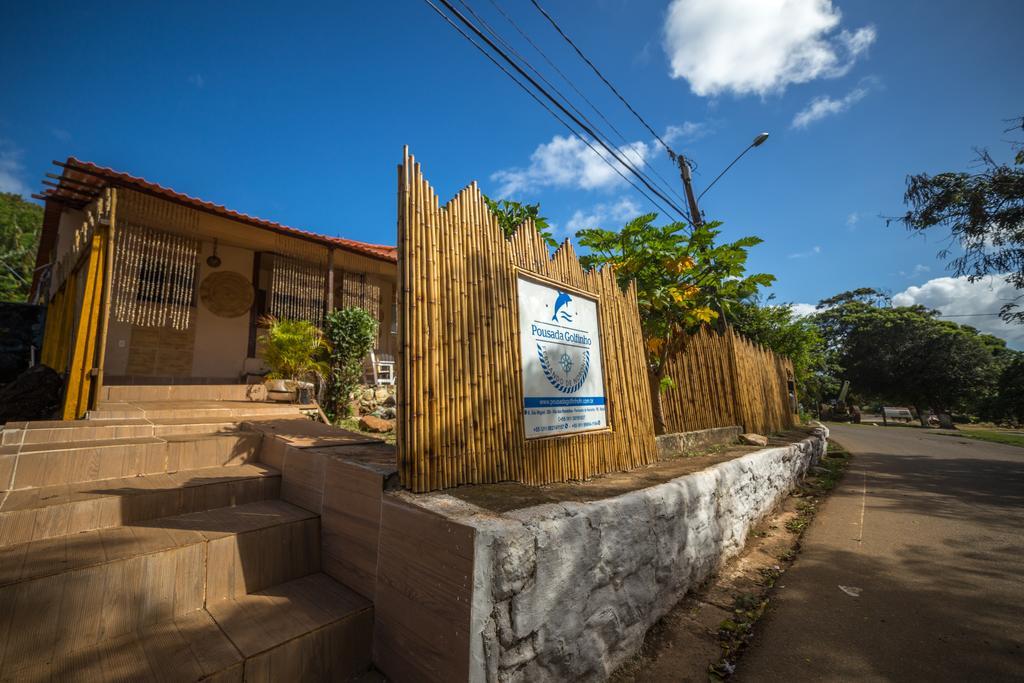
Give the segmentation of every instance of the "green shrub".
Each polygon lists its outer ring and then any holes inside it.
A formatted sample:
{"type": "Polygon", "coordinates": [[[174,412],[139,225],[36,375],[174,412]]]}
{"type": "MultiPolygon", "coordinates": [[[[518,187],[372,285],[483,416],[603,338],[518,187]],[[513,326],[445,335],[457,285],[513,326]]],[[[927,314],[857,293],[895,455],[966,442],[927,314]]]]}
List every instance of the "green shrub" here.
{"type": "Polygon", "coordinates": [[[349,397],[360,382],[364,360],[373,347],[377,337],[378,321],[366,310],[356,307],[351,307],[336,310],[327,315],[325,322],[325,332],[330,345],[329,360],[330,369],[324,406],[325,411],[333,421],[350,414],[349,397]]]}
{"type": "Polygon", "coordinates": [[[309,321],[281,319],[268,317],[261,321],[269,326],[260,336],[260,355],[270,369],[268,379],[278,379],[321,382],[328,369],[322,358],[328,347],[322,332],[309,321]]]}

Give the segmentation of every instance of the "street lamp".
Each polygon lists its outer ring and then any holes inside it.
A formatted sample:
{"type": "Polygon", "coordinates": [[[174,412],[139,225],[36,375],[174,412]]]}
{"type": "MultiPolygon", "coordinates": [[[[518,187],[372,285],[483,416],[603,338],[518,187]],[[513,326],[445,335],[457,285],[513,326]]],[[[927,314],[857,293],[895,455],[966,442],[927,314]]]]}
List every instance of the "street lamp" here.
{"type": "Polygon", "coordinates": [[[763,132],[756,136],[750,145],[746,148],[709,184],[697,197],[698,200],[741,158],[751,149],[759,146],[765,142],[769,136],[768,132],[763,132]]]}
{"type": "Polygon", "coordinates": [[[674,157],[679,166],[689,206],[692,224],[696,227],[703,225],[703,221],[701,217],[697,202],[731,167],[751,149],[759,146],[765,142],[770,135],[766,132],[762,132],[756,136],[750,144],[695,198],[693,193],[691,169],[688,162],[683,155],[679,154],[674,157]]]}

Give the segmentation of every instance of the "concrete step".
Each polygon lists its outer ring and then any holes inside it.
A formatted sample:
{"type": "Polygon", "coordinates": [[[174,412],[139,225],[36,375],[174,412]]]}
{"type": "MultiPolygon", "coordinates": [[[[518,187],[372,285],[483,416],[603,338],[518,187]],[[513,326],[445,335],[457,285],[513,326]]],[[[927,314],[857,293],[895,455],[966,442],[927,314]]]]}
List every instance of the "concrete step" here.
{"type": "Polygon", "coordinates": [[[281,501],[267,501],[158,519],[115,528],[102,529],[0,548],[0,642],[5,644],[0,660],[0,673],[51,663],[59,653],[79,651],[220,602],[224,602],[320,571],[319,517],[281,501]]]}
{"type": "Polygon", "coordinates": [[[104,385],[98,404],[137,401],[200,400],[263,401],[266,397],[265,385],[261,384],[200,385],[104,385]]]}
{"type": "Polygon", "coordinates": [[[197,401],[168,401],[160,402],[108,403],[99,409],[87,411],[85,420],[90,421],[120,420],[138,418],[156,421],[168,418],[206,418],[217,417],[227,420],[252,419],[274,419],[301,416],[303,408],[308,409],[312,407],[296,404],[287,404],[222,401],[201,402],[197,401]]]}
{"type": "Polygon", "coordinates": [[[125,419],[95,424],[79,421],[50,421],[8,422],[0,433],[0,446],[13,446],[17,445],[130,438],[149,437],[154,435],[153,423],[144,419],[125,419]]]}
{"type": "Polygon", "coordinates": [[[347,680],[369,670],[373,621],[373,605],[323,574],[313,574],[237,599],[229,600],[139,629],[127,635],[68,652],[57,652],[47,661],[5,671],[3,680],[34,682],[56,680],[106,681],[111,680],[152,681],[250,681],[254,682],[347,680]]]}
{"type": "Polygon", "coordinates": [[[208,610],[222,630],[245,658],[243,680],[259,682],[347,680],[369,668],[371,663],[373,618],[372,603],[324,574],[316,574],[285,583],[248,595],[210,604],[208,610]]]}
{"type": "Polygon", "coordinates": [[[90,530],[105,529],[148,520],[279,498],[281,479],[279,471],[259,464],[203,468],[13,491],[0,500],[0,547],[64,536],[90,530]]]}
{"type": "Polygon", "coordinates": [[[198,610],[155,624],[145,626],[124,636],[109,639],[69,652],[57,651],[48,659],[5,670],[0,680],[4,683],[11,682],[40,683],[52,681],[200,681],[215,682],[242,681],[243,658],[206,610],[198,610]]]}
{"type": "MultiPolygon", "coordinates": [[[[48,487],[119,478],[242,464],[255,461],[262,435],[253,431],[226,431],[218,434],[166,434],[160,437],[152,436],[105,438],[71,441],[57,440],[41,442],[33,438],[21,444],[0,446],[0,490],[15,490],[48,487]]],[[[26,435],[34,435],[35,430],[28,429],[26,435]]]]}

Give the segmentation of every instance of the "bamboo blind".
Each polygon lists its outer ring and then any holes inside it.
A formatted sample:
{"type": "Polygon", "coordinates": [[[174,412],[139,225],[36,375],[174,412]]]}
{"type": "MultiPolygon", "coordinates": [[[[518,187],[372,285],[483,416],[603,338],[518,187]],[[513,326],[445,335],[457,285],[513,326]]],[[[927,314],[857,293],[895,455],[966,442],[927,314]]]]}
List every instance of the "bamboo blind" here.
{"type": "Polygon", "coordinates": [[[166,327],[179,330],[188,328],[191,323],[199,242],[191,237],[119,221],[115,239],[112,316],[116,320],[144,327],[166,327]]]}
{"type": "Polygon", "coordinates": [[[310,321],[319,326],[322,325],[325,308],[326,290],[325,292],[326,270],[321,265],[279,255],[275,255],[272,269],[269,310],[271,314],[279,318],[310,321]]]}
{"type": "Polygon", "coordinates": [[[653,422],[635,288],[620,290],[610,269],[585,272],[567,241],[552,256],[530,221],[507,240],[474,182],[443,206],[407,150],[398,171],[399,199],[399,375],[398,466],[403,485],[417,492],[447,488],[466,483],[488,483],[514,479],[532,485],[587,478],[600,473],[630,469],[656,460],[653,422]],[[600,338],[607,399],[608,430],[540,439],[525,439],[524,431],[516,279],[520,269],[582,291],[599,300],[600,338]]]}
{"type": "Polygon", "coordinates": [[[691,337],[683,351],[670,359],[667,374],[677,386],[661,395],[667,432],[683,432],[723,426],[740,425],[747,431],[765,434],[791,428],[795,423],[789,395],[789,381],[794,373],[789,360],[755,344],[729,329],[722,335],[704,328],[691,337]]]}

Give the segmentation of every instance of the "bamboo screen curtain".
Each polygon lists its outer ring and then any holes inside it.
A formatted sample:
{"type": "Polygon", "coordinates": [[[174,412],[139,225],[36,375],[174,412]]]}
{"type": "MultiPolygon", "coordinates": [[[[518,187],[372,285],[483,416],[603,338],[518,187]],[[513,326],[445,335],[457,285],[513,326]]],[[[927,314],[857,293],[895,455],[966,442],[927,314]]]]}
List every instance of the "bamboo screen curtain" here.
{"type": "Polygon", "coordinates": [[[297,320],[306,320],[321,326],[324,314],[326,301],[325,268],[321,265],[283,256],[275,255],[271,276],[270,299],[268,309],[270,314],[278,318],[297,320]]]}
{"type": "Polygon", "coordinates": [[[191,324],[199,245],[197,239],[129,223],[121,223],[116,233],[113,278],[112,316],[115,320],[142,327],[165,327],[178,330],[188,329],[191,324]]]}

